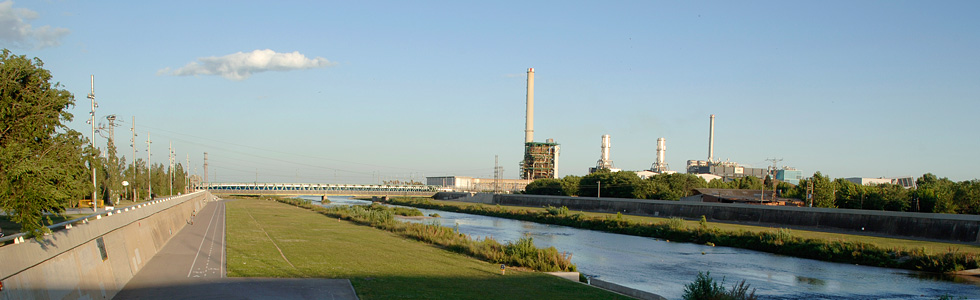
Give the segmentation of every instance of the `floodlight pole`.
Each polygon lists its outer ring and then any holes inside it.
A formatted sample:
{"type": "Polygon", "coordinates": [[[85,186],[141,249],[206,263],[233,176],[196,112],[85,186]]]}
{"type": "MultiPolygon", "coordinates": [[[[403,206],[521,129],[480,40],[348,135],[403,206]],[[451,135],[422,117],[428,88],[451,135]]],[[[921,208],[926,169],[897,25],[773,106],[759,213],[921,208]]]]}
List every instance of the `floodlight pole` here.
{"type": "MultiPolygon", "coordinates": [[[[92,126],[92,131],[91,148],[96,149],[95,143],[96,135],[95,137],[96,130],[95,113],[97,105],[95,100],[94,89],[94,75],[90,75],[91,91],[87,97],[91,100],[90,122],[92,126]]],[[[93,212],[97,212],[97,195],[98,189],[97,185],[95,160],[93,158],[90,162],[92,170],[92,177],[93,189],[92,198],[93,212]]]]}
{"type": "Polygon", "coordinates": [[[148,131],[147,133],[147,155],[148,185],[148,199],[151,200],[153,199],[152,194],[152,170],[150,162],[151,157],[150,144],[151,144],[150,135],[148,131]]]}

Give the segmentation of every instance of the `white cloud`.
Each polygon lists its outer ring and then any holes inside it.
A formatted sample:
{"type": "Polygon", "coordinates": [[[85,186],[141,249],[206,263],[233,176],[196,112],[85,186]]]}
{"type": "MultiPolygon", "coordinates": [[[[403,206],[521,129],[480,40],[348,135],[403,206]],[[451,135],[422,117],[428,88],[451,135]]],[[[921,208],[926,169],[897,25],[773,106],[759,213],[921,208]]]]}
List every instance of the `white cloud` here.
{"type": "Polygon", "coordinates": [[[70,32],[67,28],[53,28],[47,25],[35,29],[28,21],[38,18],[38,13],[28,9],[20,8],[13,8],[13,1],[0,2],[0,41],[8,42],[15,46],[33,48],[41,48],[60,45],[60,39],[70,32]]]}
{"type": "Polygon", "coordinates": [[[264,50],[257,50],[247,53],[239,52],[219,57],[204,57],[175,70],[165,68],[158,71],[160,75],[186,76],[193,75],[219,75],[230,80],[245,80],[254,73],[269,71],[285,71],[325,67],[335,64],[322,57],[308,58],[299,52],[283,53],[278,53],[272,50],[266,49],[264,50]]]}

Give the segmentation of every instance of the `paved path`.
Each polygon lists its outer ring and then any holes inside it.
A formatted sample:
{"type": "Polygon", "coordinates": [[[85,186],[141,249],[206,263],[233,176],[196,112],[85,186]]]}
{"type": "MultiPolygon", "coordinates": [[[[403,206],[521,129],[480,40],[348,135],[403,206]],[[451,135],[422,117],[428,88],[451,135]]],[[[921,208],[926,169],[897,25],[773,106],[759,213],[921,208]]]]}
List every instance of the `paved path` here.
{"type": "Polygon", "coordinates": [[[302,278],[288,279],[266,278],[225,278],[225,201],[209,202],[194,218],[193,223],[188,225],[174,236],[157,255],[152,258],[113,299],[358,299],[349,281],[345,279],[310,279],[302,278]]]}

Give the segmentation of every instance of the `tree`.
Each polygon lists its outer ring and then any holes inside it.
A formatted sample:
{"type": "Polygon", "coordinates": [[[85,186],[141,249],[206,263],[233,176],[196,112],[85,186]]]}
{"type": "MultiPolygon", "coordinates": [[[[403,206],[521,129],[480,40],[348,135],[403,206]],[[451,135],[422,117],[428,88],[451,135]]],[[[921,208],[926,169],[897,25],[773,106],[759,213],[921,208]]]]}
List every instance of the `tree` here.
{"type": "Polygon", "coordinates": [[[912,194],[913,201],[911,209],[914,211],[944,213],[955,213],[957,208],[953,201],[953,197],[956,183],[946,178],[939,179],[934,175],[930,173],[926,173],[916,181],[917,189],[912,194]]]}
{"type": "Polygon", "coordinates": [[[579,185],[581,181],[582,177],[573,175],[568,175],[561,179],[561,185],[563,193],[567,196],[578,196],[579,185]]]}
{"type": "Polygon", "coordinates": [[[960,182],[956,186],[956,190],[954,194],[954,199],[956,200],[956,204],[959,209],[958,213],[971,214],[980,214],[980,181],[975,179],[973,180],[960,182]]]}
{"type": "Polygon", "coordinates": [[[51,75],[39,58],[29,59],[24,56],[13,55],[5,48],[0,55],[0,209],[4,210],[12,221],[21,224],[23,232],[37,236],[50,231],[44,225],[52,223],[45,213],[62,213],[71,200],[91,192],[92,186],[85,183],[90,171],[85,164],[86,160],[93,158],[94,149],[84,150],[85,140],[79,132],[70,129],[63,123],[71,121],[73,117],[67,110],[74,105],[74,97],[58,83],[50,83],[51,75]]]}
{"type": "Polygon", "coordinates": [[[562,180],[551,178],[540,178],[542,179],[537,179],[527,185],[525,189],[525,194],[544,195],[564,195],[562,187],[562,180]]]}
{"type": "Polygon", "coordinates": [[[588,197],[596,197],[601,188],[601,196],[605,197],[624,198],[637,198],[636,192],[641,180],[634,172],[609,172],[607,169],[584,176],[580,182],[578,195],[588,197]]]}
{"type": "Polygon", "coordinates": [[[811,179],[813,182],[813,206],[818,207],[835,208],[834,184],[830,181],[828,176],[824,176],[818,170],[811,179]]]}

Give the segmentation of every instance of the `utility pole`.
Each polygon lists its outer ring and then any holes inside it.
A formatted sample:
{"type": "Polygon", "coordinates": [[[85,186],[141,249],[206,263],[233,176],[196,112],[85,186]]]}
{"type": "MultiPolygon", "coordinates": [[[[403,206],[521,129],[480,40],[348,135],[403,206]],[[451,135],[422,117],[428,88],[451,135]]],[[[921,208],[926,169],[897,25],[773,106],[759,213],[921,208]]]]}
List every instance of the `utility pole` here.
{"type": "Polygon", "coordinates": [[[204,151],[204,165],[203,163],[204,169],[204,181],[205,189],[209,189],[210,186],[208,169],[208,153],[204,151]]]}
{"type": "Polygon", "coordinates": [[[600,180],[598,181],[597,182],[597,198],[601,198],[601,180],[600,180]]]}
{"type": "Polygon", "coordinates": [[[173,186],[174,176],[173,172],[174,166],[174,152],[172,144],[172,140],[169,143],[169,151],[168,155],[169,165],[168,173],[170,174],[169,183],[169,195],[173,195],[173,186]]]}
{"type": "Polygon", "coordinates": [[[135,139],[137,135],[135,129],[135,116],[133,116],[132,127],[131,129],[132,133],[131,143],[132,151],[132,159],[133,181],[131,185],[132,195],[131,200],[135,202],[137,201],[136,190],[136,181],[138,174],[138,170],[136,167],[136,156],[135,139]]]}
{"type": "MultiPolygon", "coordinates": [[[[185,189],[184,193],[186,193],[190,192],[189,185],[190,182],[189,177],[189,170],[184,170],[184,185],[185,189]]],[[[183,167],[189,169],[190,165],[189,160],[189,153],[186,154],[186,165],[183,167]]]]}
{"type": "Polygon", "coordinates": [[[778,158],[780,159],[774,158],[769,158],[771,159],[767,159],[767,161],[771,161],[772,165],[770,171],[770,177],[772,184],[772,195],[773,195],[771,199],[774,201],[776,196],[776,180],[775,175],[777,171],[777,163],[782,161],[784,159],[778,158]]]}
{"type": "Polygon", "coordinates": [[[148,190],[148,199],[151,200],[153,199],[152,188],[152,171],[150,163],[151,155],[151,144],[150,135],[147,131],[147,162],[148,184],[147,182],[148,190]]]}
{"type": "MultiPolygon", "coordinates": [[[[107,149],[106,153],[107,163],[107,171],[114,175],[109,177],[107,173],[107,181],[112,180],[116,180],[118,179],[114,176],[119,174],[118,164],[118,159],[115,152],[113,157],[108,157],[108,150],[110,146],[115,149],[114,141],[115,141],[114,131],[116,116],[112,114],[105,117],[107,118],[108,124],[107,149]]],[[[113,189],[114,182],[111,183],[107,182],[106,185],[109,192],[109,200],[114,199],[118,192],[113,189]]],[[[112,201],[115,203],[115,200],[112,201]]]]}
{"type": "Polygon", "coordinates": [[[809,207],[812,207],[813,197],[813,180],[811,177],[811,179],[807,181],[807,199],[809,203],[809,207]]]}
{"type": "MultiPolygon", "coordinates": [[[[94,90],[94,75],[90,75],[91,91],[87,97],[91,100],[91,105],[90,118],[89,122],[92,126],[91,147],[95,150],[96,128],[95,115],[96,111],[97,103],[95,99],[94,90]]],[[[98,189],[96,177],[96,169],[95,162],[94,160],[90,162],[92,170],[92,181],[93,185],[92,200],[93,212],[97,212],[97,195],[98,189]]]]}

